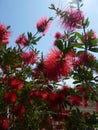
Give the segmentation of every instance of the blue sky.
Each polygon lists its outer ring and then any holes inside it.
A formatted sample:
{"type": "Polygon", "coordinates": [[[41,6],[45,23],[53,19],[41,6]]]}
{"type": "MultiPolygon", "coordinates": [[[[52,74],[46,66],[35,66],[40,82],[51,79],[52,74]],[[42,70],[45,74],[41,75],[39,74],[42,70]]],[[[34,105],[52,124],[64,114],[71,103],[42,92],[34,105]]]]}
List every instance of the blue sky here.
{"type": "MultiPolygon", "coordinates": [[[[46,16],[49,17],[54,16],[54,12],[47,7],[49,7],[51,3],[55,3],[57,7],[65,8],[68,6],[68,2],[71,0],[0,0],[0,23],[2,23],[6,25],[11,25],[11,30],[12,34],[11,39],[11,45],[14,45],[14,42],[16,38],[19,34],[25,33],[30,31],[34,34],[36,31],[36,26],[35,28],[36,23],[42,16],[46,16]]],[[[83,0],[84,5],[82,9],[83,10],[85,15],[90,18],[90,28],[93,28],[98,35],[98,27],[97,23],[98,19],[98,10],[97,8],[98,4],[98,0],[83,0]]],[[[53,22],[51,27],[45,37],[38,43],[37,48],[39,49],[45,53],[47,53],[49,48],[51,48],[51,47],[53,43],[54,37],[53,39],[53,34],[57,31],[62,31],[58,25],[57,20],[53,22]]]]}

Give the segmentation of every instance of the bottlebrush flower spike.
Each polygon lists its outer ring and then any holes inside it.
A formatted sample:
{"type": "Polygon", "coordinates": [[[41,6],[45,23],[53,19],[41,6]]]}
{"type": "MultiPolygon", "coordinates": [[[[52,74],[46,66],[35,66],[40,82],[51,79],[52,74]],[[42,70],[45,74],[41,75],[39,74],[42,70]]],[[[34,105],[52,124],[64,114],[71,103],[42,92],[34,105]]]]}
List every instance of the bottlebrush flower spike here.
{"type": "Polygon", "coordinates": [[[61,18],[61,23],[62,27],[67,29],[68,30],[74,31],[72,30],[77,29],[78,29],[82,27],[82,21],[84,20],[84,16],[82,12],[79,10],[74,10],[70,9],[70,10],[65,11],[65,15],[61,16],[60,20],[61,18]]]}
{"type": "Polygon", "coordinates": [[[10,82],[10,86],[12,89],[19,90],[23,88],[24,86],[24,84],[22,80],[14,77],[11,77],[10,82]]]}
{"type": "Polygon", "coordinates": [[[20,45],[23,46],[25,46],[29,44],[28,40],[25,35],[19,35],[16,40],[15,42],[20,45]]]}
{"type": "Polygon", "coordinates": [[[93,40],[97,38],[96,34],[93,30],[89,30],[91,31],[86,32],[85,36],[85,40],[87,41],[90,40],[88,41],[93,40]]]}
{"type": "Polygon", "coordinates": [[[26,111],[25,106],[21,103],[19,103],[19,104],[13,107],[12,111],[15,116],[19,118],[21,118],[25,112],[26,111]]]}
{"type": "Polygon", "coordinates": [[[0,24],[0,44],[8,44],[9,42],[9,37],[11,33],[8,31],[7,27],[6,27],[2,24],[0,24]]]}
{"type": "Polygon", "coordinates": [[[57,49],[52,49],[48,55],[47,56],[44,62],[44,68],[43,72],[46,78],[47,76],[48,80],[52,80],[57,81],[61,78],[63,77],[67,77],[72,70],[73,68],[73,60],[72,60],[74,56],[73,56],[72,52],[67,54],[63,57],[61,56],[63,55],[61,51],[57,49]]]}
{"type": "Polygon", "coordinates": [[[47,19],[47,17],[42,17],[36,24],[36,25],[38,32],[40,32],[44,34],[47,32],[50,26],[50,19],[47,19]]]}
{"type": "Polygon", "coordinates": [[[56,40],[60,38],[62,39],[66,39],[67,38],[66,34],[61,34],[60,32],[56,32],[54,35],[54,36],[56,40]]]}
{"type": "Polygon", "coordinates": [[[56,93],[49,93],[48,98],[47,99],[49,100],[47,100],[50,104],[54,106],[55,105],[63,103],[65,99],[65,95],[63,93],[59,92],[54,92],[56,93]]]}
{"type": "Polygon", "coordinates": [[[33,51],[29,51],[31,52],[23,52],[21,56],[21,57],[25,64],[32,64],[36,62],[37,60],[37,54],[33,51]]]}
{"type": "Polygon", "coordinates": [[[16,102],[17,98],[17,96],[15,92],[13,91],[9,91],[5,93],[4,98],[4,99],[8,104],[12,104],[16,102]]]}
{"type": "Polygon", "coordinates": [[[76,95],[71,95],[69,100],[72,105],[75,105],[80,106],[82,102],[82,101],[80,97],[76,95]]]}
{"type": "Polygon", "coordinates": [[[62,34],[60,32],[56,32],[54,35],[55,38],[58,39],[62,37],[62,34]]]}
{"type": "Polygon", "coordinates": [[[93,66],[93,61],[94,63],[96,59],[94,55],[88,52],[85,54],[81,54],[78,58],[75,63],[75,67],[77,67],[81,65],[87,66],[90,67],[88,66],[93,66]]]}
{"type": "Polygon", "coordinates": [[[7,130],[9,126],[9,120],[7,118],[1,117],[0,118],[0,130],[7,130]]]}

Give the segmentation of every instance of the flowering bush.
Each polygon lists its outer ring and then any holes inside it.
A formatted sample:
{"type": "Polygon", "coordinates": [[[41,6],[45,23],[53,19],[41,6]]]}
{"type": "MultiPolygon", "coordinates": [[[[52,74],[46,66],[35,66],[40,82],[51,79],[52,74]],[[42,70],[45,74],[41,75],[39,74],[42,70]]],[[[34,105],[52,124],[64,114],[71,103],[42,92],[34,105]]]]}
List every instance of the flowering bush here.
{"type": "Polygon", "coordinates": [[[89,23],[88,18],[86,19],[83,13],[80,9],[81,3],[78,3],[78,8],[73,9],[63,10],[57,8],[52,4],[49,8],[55,11],[57,16],[60,18],[60,23],[64,30],[64,34],[57,32],[54,35],[55,40],[53,44],[53,49],[45,56],[39,56],[39,51],[34,47],[46,33],[51,25],[53,18],[42,17],[36,24],[37,32],[33,35],[30,31],[26,34],[22,34],[17,37],[15,41],[16,45],[15,47],[8,47],[10,33],[9,28],[0,23],[0,130],[57,130],[83,130],[87,128],[93,129],[97,122],[98,110],[98,95],[97,91],[98,87],[98,61],[95,56],[90,52],[98,52],[98,39],[95,32],[92,29],[88,31],[89,23]],[[69,83],[73,78],[74,87],[69,86],[66,82],[68,79],[69,83]],[[93,104],[94,108],[90,111],[88,111],[88,107],[93,104]],[[81,29],[82,33],[78,30],[81,29]],[[40,36],[38,34],[39,32],[40,36]]]}

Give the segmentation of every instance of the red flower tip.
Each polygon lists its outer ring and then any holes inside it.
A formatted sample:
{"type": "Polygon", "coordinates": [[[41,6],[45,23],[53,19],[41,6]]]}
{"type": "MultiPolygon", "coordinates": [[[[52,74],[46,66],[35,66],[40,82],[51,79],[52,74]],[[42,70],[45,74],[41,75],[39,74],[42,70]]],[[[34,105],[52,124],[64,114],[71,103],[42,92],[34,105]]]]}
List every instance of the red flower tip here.
{"type": "Polygon", "coordinates": [[[84,16],[82,12],[78,10],[71,10],[73,9],[65,11],[65,15],[62,17],[61,18],[61,25],[68,30],[72,30],[81,28],[82,26],[82,22],[84,18],[84,16]]]}
{"type": "Polygon", "coordinates": [[[9,92],[6,92],[4,96],[4,100],[9,104],[12,104],[16,102],[17,98],[17,97],[16,93],[12,91],[7,91],[9,92]]]}
{"type": "Polygon", "coordinates": [[[71,95],[69,100],[72,105],[75,105],[80,106],[82,102],[80,97],[76,95],[71,95]]]}
{"type": "Polygon", "coordinates": [[[97,38],[95,37],[97,37],[95,32],[92,30],[87,32],[86,33],[85,38],[88,42],[88,40],[93,40],[97,38]]]}
{"type": "Polygon", "coordinates": [[[25,112],[26,111],[25,106],[21,103],[17,104],[19,105],[14,106],[12,110],[14,114],[16,117],[21,118],[25,112]]]}
{"type": "Polygon", "coordinates": [[[56,32],[54,35],[55,38],[58,39],[63,35],[59,32],[56,32]]]}
{"type": "Polygon", "coordinates": [[[59,33],[61,32],[56,32],[54,35],[54,36],[56,39],[63,38],[61,39],[66,39],[67,36],[64,34],[59,33]]]}
{"type": "Polygon", "coordinates": [[[86,54],[81,54],[76,61],[74,65],[76,66],[74,67],[78,67],[80,65],[88,66],[88,67],[93,65],[93,63],[96,59],[94,55],[90,53],[87,52],[86,54]]]}
{"type": "Polygon", "coordinates": [[[47,17],[42,17],[36,24],[36,25],[38,32],[42,32],[44,35],[46,33],[50,26],[50,20],[47,19],[47,17]]]}
{"type": "Polygon", "coordinates": [[[9,120],[7,118],[1,117],[0,118],[0,130],[8,130],[9,124],[9,120]]]}
{"type": "Polygon", "coordinates": [[[9,42],[9,37],[11,33],[8,31],[7,27],[6,27],[2,24],[0,24],[0,44],[8,44],[9,42]]]}
{"type": "Polygon", "coordinates": [[[20,45],[23,46],[25,46],[29,44],[28,40],[25,35],[19,35],[16,40],[15,42],[20,45]]]}
{"type": "Polygon", "coordinates": [[[68,94],[69,91],[70,93],[70,88],[67,86],[62,86],[61,91],[64,93],[68,94]]]}
{"type": "Polygon", "coordinates": [[[23,52],[21,56],[21,57],[25,64],[32,64],[36,62],[37,60],[37,54],[33,51],[29,51],[31,52],[23,52]]]}
{"type": "Polygon", "coordinates": [[[24,86],[24,84],[22,80],[14,77],[11,77],[10,82],[10,87],[13,89],[19,90],[23,88],[24,86]]]}
{"type": "Polygon", "coordinates": [[[44,68],[43,72],[47,79],[57,81],[61,78],[63,77],[67,77],[72,70],[73,66],[73,58],[74,56],[72,52],[69,53],[64,56],[66,57],[62,57],[62,52],[60,50],[56,49],[52,49],[48,55],[47,56],[44,62],[44,68]]]}

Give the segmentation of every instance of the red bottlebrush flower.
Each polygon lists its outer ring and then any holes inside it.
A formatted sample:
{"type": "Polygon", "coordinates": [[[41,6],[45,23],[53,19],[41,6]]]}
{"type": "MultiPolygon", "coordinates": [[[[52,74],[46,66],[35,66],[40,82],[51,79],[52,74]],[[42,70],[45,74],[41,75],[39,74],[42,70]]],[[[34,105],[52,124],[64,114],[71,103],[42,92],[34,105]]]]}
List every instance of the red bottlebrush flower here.
{"type": "Polygon", "coordinates": [[[60,58],[61,54],[62,55],[60,51],[56,49],[55,50],[51,50],[51,51],[46,58],[46,59],[44,63],[44,67],[45,65],[44,69],[45,67],[44,72],[45,75],[48,79],[53,80],[58,80],[58,76],[60,72],[59,73],[62,63],[61,61],[61,63],[59,62],[60,58]]]}
{"type": "Polygon", "coordinates": [[[34,105],[34,100],[31,98],[29,98],[29,103],[32,105],[34,105]]]}
{"type": "Polygon", "coordinates": [[[78,92],[83,93],[85,92],[85,88],[82,86],[78,86],[76,89],[78,92]]]}
{"type": "Polygon", "coordinates": [[[86,118],[90,117],[91,114],[88,112],[86,112],[82,114],[83,119],[84,118],[86,118]]]}
{"type": "Polygon", "coordinates": [[[57,40],[54,40],[53,45],[56,46],[57,40]]]}
{"type": "Polygon", "coordinates": [[[61,32],[56,32],[54,35],[54,36],[56,39],[53,43],[53,45],[56,45],[56,43],[59,39],[63,39],[63,40],[67,38],[68,37],[64,34],[59,33],[61,32]]]}
{"type": "Polygon", "coordinates": [[[43,33],[44,35],[46,33],[50,26],[50,20],[45,17],[42,17],[36,24],[37,29],[38,31],[43,33]]]}
{"type": "Polygon", "coordinates": [[[0,118],[0,130],[8,130],[9,124],[9,120],[5,118],[1,117],[0,118]]]}
{"type": "Polygon", "coordinates": [[[9,104],[12,104],[16,102],[17,98],[17,97],[16,93],[12,91],[7,91],[9,92],[6,92],[4,96],[4,100],[9,104]]]}
{"type": "Polygon", "coordinates": [[[7,81],[7,79],[6,78],[2,78],[2,82],[4,85],[7,81]]]}
{"type": "Polygon", "coordinates": [[[88,42],[88,40],[92,40],[96,39],[96,35],[94,31],[92,30],[87,32],[86,33],[85,38],[88,42]]]}
{"type": "Polygon", "coordinates": [[[52,120],[48,117],[44,117],[46,118],[40,118],[39,123],[43,125],[41,126],[40,130],[47,130],[52,129],[52,120]],[[44,121],[44,126],[43,124],[44,121]]]}
{"type": "Polygon", "coordinates": [[[76,88],[78,92],[80,92],[81,95],[82,93],[82,97],[86,102],[88,99],[88,98],[86,89],[82,86],[79,86],[76,88]]]}
{"type": "Polygon", "coordinates": [[[62,58],[62,52],[60,50],[56,49],[52,49],[48,55],[47,56],[44,62],[44,68],[43,72],[47,79],[48,77],[48,80],[53,80],[58,81],[62,76],[67,77],[70,72],[72,71],[73,65],[72,66],[73,62],[72,64],[73,55],[71,53],[64,55],[66,56],[62,58]]]}
{"type": "Polygon", "coordinates": [[[0,44],[8,44],[9,43],[9,39],[10,33],[7,28],[8,27],[3,26],[5,25],[0,24],[0,44]]]}
{"type": "Polygon", "coordinates": [[[47,100],[49,95],[50,94],[46,91],[42,91],[41,93],[41,97],[43,100],[47,100]]]}
{"type": "Polygon", "coordinates": [[[89,104],[86,100],[86,103],[85,101],[81,103],[82,106],[87,107],[89,106],[89,104]]]}
{"type": "Polygon", "coordinates": [[[55,38],[58,39],[60,38],[65,39],[67,36],[64,34],[59,33],[61,32],[56,32],[54,35],[55,38]]]}
{"type": "Polygon", "coordinates": [[[76,52],[72,51],[70,52],[65,55],[63,67],[61,71],[62,76],[66,77],[71,73],[73,69],[73,65],[74,61],[75,53],[76,52]]]}
{"type": "Polygon", "coordinates": [[[59,32],[56,32],[54,35],[55,38],[58,39],[63,35],[59,32]]]}
{"type": "Polygon", "coordinates": [[[35,96],[40,98],[41,96],[41,91],[35,91],[34,94],[35,96]]]}
{"type": "Polygon", "coordinates": [[[75,105],[80,106],[82,101],[81,102],[81,98],[79,96],[75,95],[71,95],[69,100],[72,105],[75,105]]]}
{"type": "Polygon", "coordinates": [[[70,88],[67,86],[62,86],[61,90],[62,94],[63,92],[66,97],[69,93],[70,91],[70,88]]]}
{"type": "Polygon", "coordinates": [[[64,129],[65,128],[64,124],[60,123],[62,124],[58,124],[56,127],[56,130],[64,129]]]}
{"type": "Polygon", "coordinates": [[[70,112],[70,110],[62,110],[61,112],[63,116],[68,116],[70,112]]]}
{"type": "Polygon", "coordinates": [[[31,52],[23,52],[21,56],[21,57],[25,64],[32,64],[36,62],[37,60],[37,54],[33,51],[29,51],[31,52]]]}
{"type": "Polygon", "coordinates": [[[48,125],[52,125],[52,121],[48,116],[46,120],[46,121],[48,125]]]}
{"type": "Polygon", "coordinates": [[[78,67],[80,65],[88,66],[92,66],[94,61],[97,59],[94,57],[95,56],[89,53],[85,53],[87,54],[81,54],[78,58],[75,63],[75,67],[78,67]]]}
{"type": "Polygon", "coordinates": [[[49,96],[48,102],[49,100],[50,104],[52,104],[56,103],[57,97],[58,95],[55,93],[51,93],[49,96]]]}
{"type": "Polygon", "coordinates": [[[25,112],[26,111],[25,106],[21,103],[19,103],[19,104],[13,107],[12,111],[15,116],[19,118],[21,118],[25,112]]]}
{"type": "Polygon", "coordinates": [[[25,35],[19,35],[16,40],[15,42],[20,45],[25,46],[29,44],[29,42],[25,35]]]}
{"type": "Polygon", "coordinates": [[[71,10],[73,9],[65,11],[65,15],[62,17],[61,15],[61,22],[62,26],[68,30],[72,30],[81,28],[82,26],[82,22],[84,18],[84,17],[83,13],[79,10],[71,10]]]}
{"type": "Polygon", "coordinates": [[[57,105],[62,103],[65,99],[65,95],[59,92],[54,92],[56,93],[50,93],[48,97],[48,101],[51,105],[56,106],[54,105],[58,106],[57,105]]]}
{"type": "Polygon", "coordinates": [[[19,90],[23,88],[24,86],[24,84],[22,80],[14,77],[11,77],[10,82],[10,86],[12,89],[19,90]]]}
{"type": "Polygon", "coordinates": [[[86,90],[83,86],[79,86],[76,88],[79,93],[80,91],[80,93],[82,96],[82,100],[81,105],[85,107],[87,107],[89,105],[88,102],[88,98],[86,90]]]}

